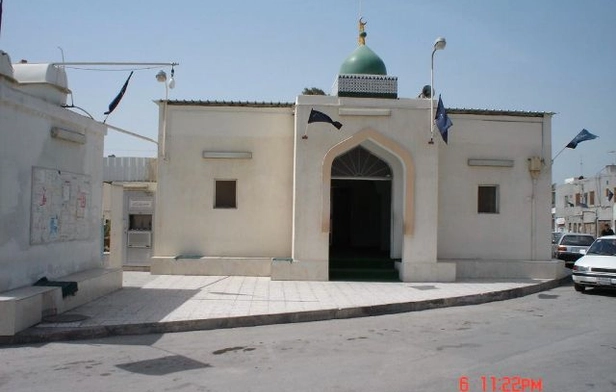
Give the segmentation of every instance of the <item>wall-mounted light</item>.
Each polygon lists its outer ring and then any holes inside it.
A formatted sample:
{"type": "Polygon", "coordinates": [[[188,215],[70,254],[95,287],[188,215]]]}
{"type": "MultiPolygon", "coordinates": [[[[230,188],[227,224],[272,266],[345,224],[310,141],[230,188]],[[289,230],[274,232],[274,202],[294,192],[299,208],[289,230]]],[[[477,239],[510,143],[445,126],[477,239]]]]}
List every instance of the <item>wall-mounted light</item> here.
{"type": "Polygon", "coordinates": [[[173,66],[172,65],[170,77],[168,84],[169,89],[173,89],[175,87],[174,70],[173,66]]]}
{"type": "Polygon", "coordinates": [[[496,167],[514,167],[514,160],[504,159],[487,159],[471,158],[466,161],[469,166],[475,166],[496,167]]]}
{"type": "MultiPolygon", "coordinates": [[[[172,66],[171,71],[170,77],[167,83],[167,75],[165,71],[164,70],[160,70],[156,75],[156,79],[158,82],[165,83],[165,87],[169,89],[173,89],[175,86],[174,72],[174,68],[172,66]]],[[[167,93],[168,95],[168,90],[167,93]]]]}
{"type": "Polygon", "coordinates": [[[203,151],[201,156],[205,159],[252,159],[252,152],[239,152],[217,151],[203,151]]]}
{"type": "Polygon", "coordinates": [[[86,144],[86,135],[75,131],[60,128],[56,127],[52,127],[50,132],[52,137],[58,139],[64,140],[72,142],[79,144],[86,144]]]}

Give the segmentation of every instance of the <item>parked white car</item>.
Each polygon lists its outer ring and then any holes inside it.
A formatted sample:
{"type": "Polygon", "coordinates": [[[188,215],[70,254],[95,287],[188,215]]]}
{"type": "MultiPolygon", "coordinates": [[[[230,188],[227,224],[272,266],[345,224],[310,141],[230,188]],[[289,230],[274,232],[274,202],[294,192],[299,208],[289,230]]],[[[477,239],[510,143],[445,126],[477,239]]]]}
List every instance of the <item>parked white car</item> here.
{"type": "Polygon", "coordinates": [[[553,237],[552,251],[554,257],[565,261],[565,266],[568,268],[572,268],[574,262],[583,256],[595,239],[594,235],[581,233],[565,233],[554,242],[554,234],[553,237]]]}
{"type": "Polygon", "coordinates": [[[573,266],[572,276],[575,290],[582,293],[586,287],[612,287],[616,288],[616,235],[597,238],[588,249],[583,257],[577,260],[573,266]]]}

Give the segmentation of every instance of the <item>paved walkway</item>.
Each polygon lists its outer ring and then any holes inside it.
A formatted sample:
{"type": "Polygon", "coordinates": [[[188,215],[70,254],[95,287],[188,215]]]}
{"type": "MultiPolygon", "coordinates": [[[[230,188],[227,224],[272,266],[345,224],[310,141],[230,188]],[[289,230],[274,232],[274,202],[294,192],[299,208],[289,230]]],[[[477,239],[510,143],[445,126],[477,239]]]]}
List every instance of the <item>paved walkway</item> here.
{"type": "Polygon", "coordinates": [[[117,335],[173,332],[249,326],[367,316],[482,303],[527,295],[552,288],[562,284],[564,280],[468,281],[449,283],[359,282],[324,282],[276,281],[263,277],[151,275],[147,272],[125,272],[122,289],[65,313],[21,332],[5,343],[26,343],[103,337],[117,335]]]}

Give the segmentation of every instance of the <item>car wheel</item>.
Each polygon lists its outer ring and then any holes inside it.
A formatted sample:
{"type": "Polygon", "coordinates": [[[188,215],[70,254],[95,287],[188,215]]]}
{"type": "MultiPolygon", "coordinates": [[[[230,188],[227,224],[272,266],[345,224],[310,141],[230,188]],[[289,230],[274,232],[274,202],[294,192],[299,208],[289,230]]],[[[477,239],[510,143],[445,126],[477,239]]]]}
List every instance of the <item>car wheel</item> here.
{"type": "Polygon", "coordinates": [[[584,292],[585,290],[585,286],[575,283],[574,282],[574,287],[575,291],[580,292],[584,292]]]}

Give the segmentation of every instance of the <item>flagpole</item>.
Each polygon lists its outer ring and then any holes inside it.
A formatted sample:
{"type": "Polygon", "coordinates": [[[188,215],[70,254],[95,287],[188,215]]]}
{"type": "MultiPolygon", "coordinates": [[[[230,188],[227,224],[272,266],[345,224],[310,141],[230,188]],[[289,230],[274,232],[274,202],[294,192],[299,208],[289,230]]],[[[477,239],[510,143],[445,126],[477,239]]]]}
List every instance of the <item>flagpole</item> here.
{"type": "Polygon", "coordinates": [[[114,130],[134,137],[147,141],[151,142],[158,145],[158,141],[126,130],[109,124],[105,124],[107,127],[114,130]]]}
{"type": "Polygon", "coordinates": [[[563,147],[555,157],[551,159],[551,163],[553,163],[556,158],[568,147],[564,146],[566,147],[563,147]]]}

